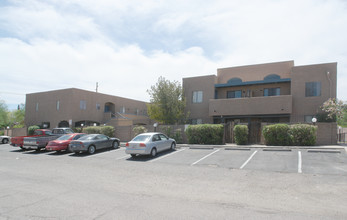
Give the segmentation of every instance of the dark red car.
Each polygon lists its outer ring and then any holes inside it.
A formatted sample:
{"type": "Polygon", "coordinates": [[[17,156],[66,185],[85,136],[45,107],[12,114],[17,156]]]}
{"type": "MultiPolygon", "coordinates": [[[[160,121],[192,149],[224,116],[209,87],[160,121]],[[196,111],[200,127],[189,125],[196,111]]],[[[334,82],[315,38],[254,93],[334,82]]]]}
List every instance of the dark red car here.
{"type": "Polygon", "coordinates": [[[60,137],[54,140],[49,142],[46,147],[46,150],[49,151],[55,151],[59,152],[63,150],[68,150],[68,147],[71,141],[76,140],[85,135],[87,135],[84,133],[74,133],[70,134],[67,134],[60,137]]]}

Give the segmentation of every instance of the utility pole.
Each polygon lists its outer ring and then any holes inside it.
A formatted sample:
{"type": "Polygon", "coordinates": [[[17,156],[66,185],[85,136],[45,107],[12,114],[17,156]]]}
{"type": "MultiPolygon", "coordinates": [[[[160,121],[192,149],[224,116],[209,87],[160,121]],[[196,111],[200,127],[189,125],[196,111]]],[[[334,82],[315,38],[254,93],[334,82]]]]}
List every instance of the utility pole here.
{"type": "Polygon", "coordinates": [[[96,82],[96,94],[98,91],[98,82],[96,82]]]}

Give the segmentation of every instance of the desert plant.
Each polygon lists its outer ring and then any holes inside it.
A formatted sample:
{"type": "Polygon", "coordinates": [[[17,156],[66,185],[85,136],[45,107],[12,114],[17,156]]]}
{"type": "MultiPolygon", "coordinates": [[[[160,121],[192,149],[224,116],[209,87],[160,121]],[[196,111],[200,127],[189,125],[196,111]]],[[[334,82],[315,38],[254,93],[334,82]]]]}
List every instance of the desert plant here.
{"type": "Polygon", "coordinates": [[[292,137],[293,143],[293,145],[300,146],[312,146],[316,144],[316,137],[317,127],[312,125],[304,124],[295,124],[290,126],[290,133],[292,137]]]}
{"type": "Polygon", "coordinates": [[[115,128],[112,126],[103,126],[100,128],[101,134],[103,134],[110,137],[114,137],[115,135],[115,128]]]}
{"type": "Polygon", "coordinates": [[[189,144],[223,144],[223,141],[224,129],[223,125],[211,124],[204,124],[200,125],[189,125],[186,131],[187,136],[189,144]]]}
{"type": "Polygon", "coordinates": [[[240,145],[244,145],[247,144],[248,140],[248,126],[246,125],[236,125],[234,128],[235,140],[236,144],[240,145]]]}
{"type": "Polygon", "coordinates": [[[133,129],[134,135],[136,136],[142,133],[146,133],[148,131],[147,128],[146,128],[143,126],[135,126],[133,129]]]}
{"type": "Polygon", "coordinates": [[[282,146],[286,146],[291,145],[292,139],[291,135],[290,134],[290,126],[286,124],[275,124],[273,125],[269,125],[264,127],[262,131],[265,139],[266,145],[282,146]]]}
{"type": "Polygon", "coordinates": [[[101,134],[101,127],[97,126],[91,126],[87,127],[84,127],[82,131],[83,133],[92,134],[101,134]]]}
{"type": "Polygon", "coordinates": [[[36,125],[32,125],[34,126],[29,126],[28,129],[28,135],[33,135],[35,130],[40,129],[40,127],[36,125]]]}

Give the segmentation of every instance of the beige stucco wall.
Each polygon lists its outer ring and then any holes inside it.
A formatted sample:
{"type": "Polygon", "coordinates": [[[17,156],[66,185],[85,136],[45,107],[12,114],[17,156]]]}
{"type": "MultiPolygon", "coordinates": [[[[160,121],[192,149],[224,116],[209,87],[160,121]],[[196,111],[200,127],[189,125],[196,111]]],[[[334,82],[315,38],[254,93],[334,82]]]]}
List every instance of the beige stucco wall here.
{"type": "Polygon", "coordinates": [[[139,114],[146,114],[147,112],[146,102],[139,101],[110,95],[72,88],[73,89],[67,89],[36,93],[26,95],[26,113],[25,122],[27,126],[38,124],[45,122],[50,122],[50,127],[52,128],[57,127],[59,122],[72,120],[72,126],[74,126],[74,122],[86,120],[102,123],[106,123],[109,117],[105,117],[104,108],[105,104],[109,102],[113,104],[115,112],[119,112],[124,105],[126,113],[131,114],[135,114],[137,109],[139,109],[139,114]],[[86,110],[80,109],[80,100],[86,100],[86,110]],[[95,108],[97,103],[100,104],[100,109],[95,108]],[[36,103],[39,103],[38,111],[36,111],[36,103]],[[59,101],[59,110],[57,110],[57,101],[59,101]]]}
{"type": "Polygon", "coordinates": [[[302,122],[305,115],[315,115],[320,112],[319,110],[323,103],[330,98],[336,98],[337,63],[329,63],[325,64],[320,64],[303,66],[299,66],[293,67],[291,75],[291,91],[293,98],[293,112],[291,118],[291,122],[302,122]],[[313,97],[305,97],[305,88],[306,82],[321,82],[321,96],[313,97]]]}
{"type": "Polygon", "coordinates": [[[254,81],[263,80],[267,76],[272,74],[276,74],[283,78],[290,78],[291,69],[294,65],[294,61],[287,61],[283,62],[280,62],[263,64],[249,65],[236,67],[224,68],[217,69],[217,84],[223,84],[232,78],[236,77],[241,78],[243,82],[248,81],[254,81]]]}
{"type": "Polygon", "coordinates": [[[183,78],[183,84],[184,94],[186,98],[186,108],[190,113],[189,118],[194,119],[202,119],[203,123],[213,123],[213,119],[209,115],[209,100],[214,98],[215,90],[214,86],[216,82],[216,75],[209,75],[207,76],[195,77],[187,78],[183,78]],[[203,103],[192,103],[193,91],[203,91],[203,103]]]}

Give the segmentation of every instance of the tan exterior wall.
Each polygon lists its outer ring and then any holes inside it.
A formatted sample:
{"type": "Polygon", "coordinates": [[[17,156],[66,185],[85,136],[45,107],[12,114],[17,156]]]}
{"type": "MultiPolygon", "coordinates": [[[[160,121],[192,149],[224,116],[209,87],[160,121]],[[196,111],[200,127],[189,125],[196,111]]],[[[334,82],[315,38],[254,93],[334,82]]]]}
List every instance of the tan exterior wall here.
{"type": "Polygon", "coordinates": [[[83,90],[73,88],[71,89],[67,89],[45,92],[29,94],[26,95],[26,113],[25,122],[27,126],[40,124],[43,122],[50,122],[50,129],[58,126],[59,122],[72,120],[72,125],[74,128],[75,122],[87,120],[90,121],[94,121],[103,124],[108,122],[111,118],[111,114],[104,112],[106,103],[112,103],[112,111],[113,115],[117,112],[122,111],[124,106],[125,114],[134,114],[138,111],[139,115],[147,114],[147,107],[145,102],[114,96],[83,90]],[[85,101],[86,105],[86,109],[80,109],[80,102],[81,100],[85,101]],[[57,109],[57,103],[59,100],[59,109],[57,109]],[[97,109],[97,104],[100,104],[100,109],[97,109]],[[38,110],[36,107],[38,102],[38,110]]]}
{"type": "Polygon", "coordinates": [[[317,137],[316,144],[319,145],[336,145],[337,143],[337,123],[316,123],[317,127],[318,127],[317,132],[317,137]]]}
{"type": "Polygon", "coordinates": [[[210,116],[219,116],[236,115],[240,116],[241,115],[257,115],[280,114],[290,114],[292,111],[292,95],[287,95],[285,96],[277,96],[261,97],[245,98],[223,99],[218,99],[210,100],[210,104],[209,113],[210,116]]]}
{"type": "Polygon", "coordinates": [[[217,69],[217,84],[223,84],[232,78],[236,77],[241,78],[243,82],[248,81],[254,81],[263,80],[267,76],[271,74],[276,74],[283,78],[290,78],[291,69],[294,65],[294,61],[287,61],[283,62],[280,62],[263,64],[251,65],[237,67],[223,68],[217,69]]]}
{"type": "Polygon", "coordinates": [[[183,78],[183,84],[184,94],[186,98],[186,108],[190,113],[188,118],[195,119],[202,119],[202,123],[213,123],[213,119],[209,115],[209,100],[214,98],[215,90],[214,86],[216,82],[216,75],[210,75],[206,76],[187,78],[183,78]],[[203,91],[203,99],[202,103],[193,103],[192,98],[193,100],[193,91],[203,91]]]}
{"type": "Polygon", "coordinates": [[[323,103],[330,98],[336,98],[337,63],[329,63],[325,64],[319,64],[315,65],[301,66],[293,67],[291,75],[291,88],[293,99],[293,112],[291,118],[291,122],[304,122],[304,115],[315,115],[320,112],[319,110],[323,103]],[[305,97],[305,88],[306,82],[321,82],[321,96],[311,97],[305,97]]]}

